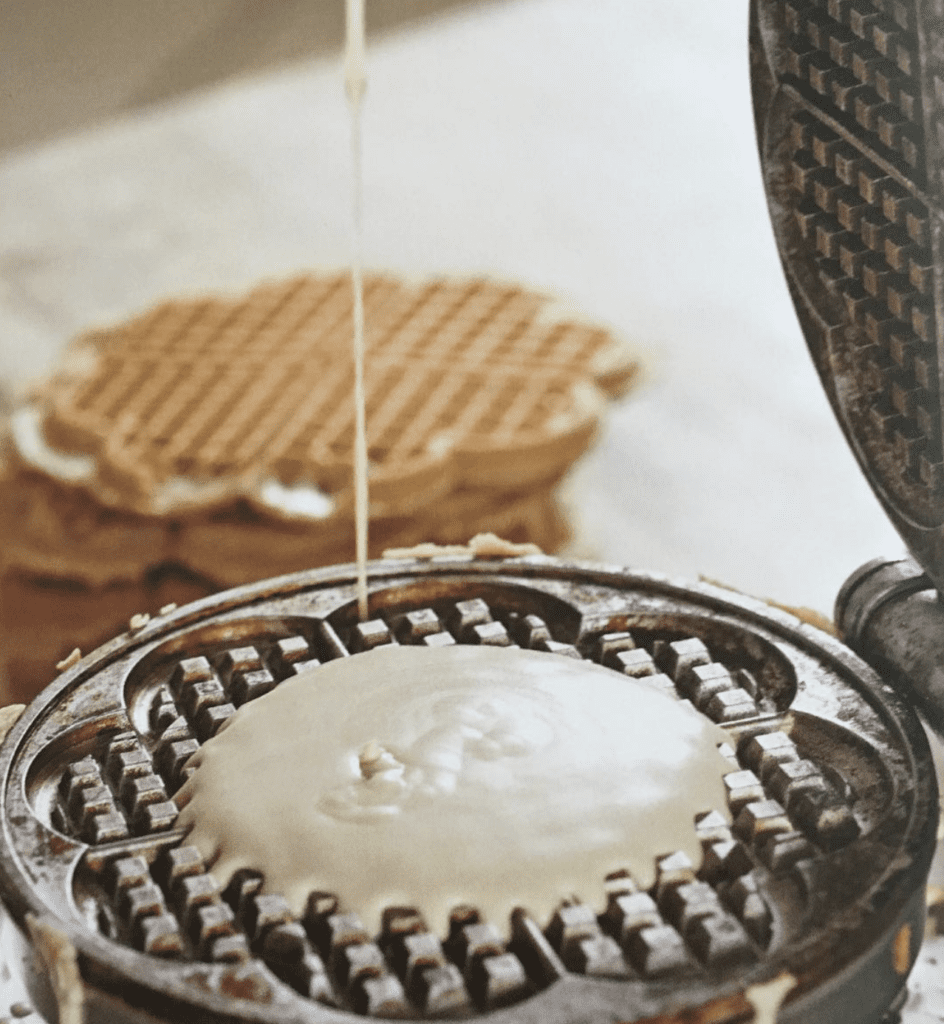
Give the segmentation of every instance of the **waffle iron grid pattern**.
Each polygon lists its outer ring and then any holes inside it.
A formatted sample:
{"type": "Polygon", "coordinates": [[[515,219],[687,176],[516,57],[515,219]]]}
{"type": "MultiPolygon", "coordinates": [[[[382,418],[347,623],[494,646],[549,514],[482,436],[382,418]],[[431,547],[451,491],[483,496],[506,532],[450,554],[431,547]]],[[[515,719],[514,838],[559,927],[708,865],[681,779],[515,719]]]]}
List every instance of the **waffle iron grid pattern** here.
{"type": "MultiPolygon", "coordinates": [[[[349,277],[337,274],[261,286],[239,301],[214,300],[167,303],[121,327],[88,335],[83,341],[96,355],[96,367],[65,374],[52,392],[46,422],[47,437],[64,449],[94,452],[120,474],[147,472],[159,480],[269,474],[289,482],[300,477],[332,488],[350,467],[352,365],[347,357],[352,332],[349,277]]],[[[614,340],[606,330],[572,321],[541,319],[550,304],[543,295],[485,281],[433,281],[417,288],[376,274],[365,277],[366,347],[370,372],[365,385],[372,461],[403,474],[431,459],[427,444],[446,432],[457,449],[507,448],[547,431],[557,416],[574,417],[572,389],[579,380],[595,383],[587,368],[613,350],[614,340]]],[[[597,379],[602,389],[620,391],[630,370],[624,358],[624,373],[597,379]]]]}
{"type": "Polygon", "coordinates": [[[929,524],[944,518],[944,454],[941,447],[941,405],[933,209],[944,192],[937,171],[944,134],[944,71],[933,64],[941,33],[932,16],[917,18],[914,0],[775,0],[768,6],[779,38],[776,75],[794,98],[785,168],[789,182],[780,197],[791,210],[799,238],[786,244],[792,262],[802,259],[815,269],[819,287],[805,293],[829,324],[844,323],[845,335],[832,332],[828,373],[842,376],[836,395],[854,435],[865,447],[867,467],[894,508],[929,524]]]}
{"type": "Polygon", "coordinates": [[[924,136],[916,27],[912,0],[779,0],[790,36],[784,70],[801,92],[813,91],[820,99],[824,108],[867,146],[924,183],[924,136]]]}
{"type": "Polygon", "coordinates": [[[146,672],[135,684],[130,718],[148,725],[103,737],[98,749],[63,767],[51,813],[54,826],[90,845],[76,883],[76,901],[103,934],[152,956],[238,965],[248,969],[260,993],[269,990],[265,966],[303,997],[373,1016],[436,1017],[492,1009],[524,998],[567,972],[645,982],[719,978],[758,963],[772,942],[776,925],[761,876],[782,873],[854,840],[860,831],[842,780],[818,767],[780,728],[783,708],[761,691],[751,673],[714,659],[701,639],[652,640],[624,631],[598,634],[580,648],[564,641],[539,616],[504,612],[479,598],[383,616],[349,627],[330,619],[315,620],[314,632],[219,649],[146,672]],[[578,901],[565,901],[545,928],[519,911],[511,919],[510,939],[470,907],[456,909],[442,938],[414,908],[389,907],[380,936],[372,936],[334,894],[313,893],[301,921],[293,916],[281,895],[260,892],[261,877],[240,871],[222,892],[195,851],[174,828],[174,806],[168,799],[187,776],[186,760],[240,704],[266,693],[282,679],[329,659],[395,642],[430,645],[471,643],[526,647],[574,658],[585,656],[629,676],[646,677],[747,740],[726,779],[733,827],[716,811],[706,811],[694,824],[706,854],[699,873],[682,853],[659,858],[656,885],[644,892],[625,874],[601,880],[602,916],[578,901]]]}

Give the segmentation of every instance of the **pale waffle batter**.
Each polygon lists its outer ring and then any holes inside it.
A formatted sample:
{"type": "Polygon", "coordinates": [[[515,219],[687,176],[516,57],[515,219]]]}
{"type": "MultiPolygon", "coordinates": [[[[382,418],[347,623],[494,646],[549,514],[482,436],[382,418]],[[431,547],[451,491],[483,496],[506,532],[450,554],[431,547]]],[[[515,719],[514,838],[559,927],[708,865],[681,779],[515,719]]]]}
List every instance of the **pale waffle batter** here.
{"type": "Polygon", "coordinates": [[[693,822],[697,814],[726,804],[723,778],[732,767],[717,749],[730,739],[722,729],[645,679],[630,679],[599,665],[542,652],[479,646],[419,647],[389,646],[310,669],[240,709],[189,763],[196,770],[176,799],[183,808],[178,821],[223,884],[240,867],[262,870],[267,890],[283,894],[300,914],[310,891],[335,892],[376,931],[384,907],[415,904],[437,932],[445,929],[452,907],[469,903],[497,923],[522,904],[540,921],[547,920],[564,895],[591,898],[605,874],[628,868],[643,888],[655,881],[655,856],[665,850],[682,850],[697,864],[703,852],[693,822]]]}

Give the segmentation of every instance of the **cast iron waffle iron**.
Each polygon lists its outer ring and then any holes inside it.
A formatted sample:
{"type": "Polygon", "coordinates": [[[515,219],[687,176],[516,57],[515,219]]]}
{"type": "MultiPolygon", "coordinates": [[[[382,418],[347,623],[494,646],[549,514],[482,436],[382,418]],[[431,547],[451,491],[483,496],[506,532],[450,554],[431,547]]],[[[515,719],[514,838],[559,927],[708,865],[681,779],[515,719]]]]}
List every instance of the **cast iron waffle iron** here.
{"type": "Polygon", "coordinates": [[[940,642],[944,620],[939,592],[944,584],[944,451],[941,428],[944,300],[944,4],[940,0],[751,0],[751,58],[755,116],[766,190],[783,266],[808,346],[840,423],[865,475],[915,558],[870,562],[848,580],[837,600],[836,620],[846,641],[908,696],[944,735],[944,659],[940,642]]]}
{"type": "Polygon", "coordinates": [[[755,108],[767,194],[786,275],[811,353],[851,447],[893,522],[940,585],[944,580],[944,459],[941,446],[940,352],[941,280],[935,268],[941,256],[942,138],[944,123],[944,7],[933,0],[772,0],[753,4],[754,36],[752,55],[755,108]]]}
{"type": "MultiPolygon", "coordinates": [[[[356,621],[352,567],[315,571],[228,592],[153,620],[89,655],[54,681],[15,724],[0,751],[0,892],[18,927],[37,941],[22,957],[32,998],[48,1017],[69,1023],[172,1021],[349,1024],[364,1016],[516,1022],[735,1022],[753,1019],[744,989],[791,974],[797,983],[778,1019],[789,1024],[878,1024],[900,999],[923,934],[926,879],[935,843],[938,808],[930,751],[911,704],[846,647],[786,614],[715,588],[539,556],[485,561],[456,556],[371,564],[371,620],[356,621]],[[420,905],[388,907],[379,933],[368,933],[339,893],[314,893],[299,917],[251,871],[218,884],[177,826],[173,795],[188,774],[187,760],[236,710],[300,671],[388,644],[516,646],[594,661],[625,677],[649,676],[725,729],[729,738],[728,808],[707,809],[690,824],[705,851],[698,868],[675,850],[658,851],[654,885],[642,891],[627,874],[601,878],[595,899],[563,901],[546,921],[517,909],[508,920],[485,920],[474,907],[458,908],[447,921],[424,921],[420,905]]],[[[936,256],[940,227],[936,108],[944,97],[931,56],[940,46],[929,8],[902,2],[774,0],[754,9],[752,57],[763,161],[781,253],[811,350],[848,437],[884,504],[935,581],[943,580],[944,460],[941,453],[936,256]]],[[[843,608],[856,636],[901,604],[887,594],[922,596],[931,584],[920,568],[869,566],[846,587],[843,608]]],[[[888,660],[895,684],[919,677],[888,660]]]]}
{"type": "Polygon", "coordinates": [[[460,556],[370,564],[370,621],[356,620],[352,566],[319,570],[231,591],[157,618],[91,654],[60,676],[24,713],[2,747],[0,882],[5,903],[20,928],[54,935],[53,948],[24,956],[33,1000],[52,1019],[69,1022],[211,1021],[352,1023],[360,1016],[436,1019],[455,1016],[499,1022],[742,1021],[752,1017],[743,989],[790,972],[798,982],[781,1022],[878,1022],[899,996],[923,935],[925,882],[935,840],[937,796],[926,738],[910,708],[846,647],[790,616],[725,590],[542,556],[480,561],[460,556]],[[628,876],[601,877],[593,900],[563,902],[548,920],[535,920],[522,908],[505,920],[483,920],[474,907],[458,908],[449,920],[425,921],[415,907],[389,907],[379,934],[369,934],[338,893],[313,895],[299,918],[250,871],[220,887],[176,825],[172,797],[188,773],[187,759],[234,711],[302,670],[392,643],[434,646],[473,644],[528,648],[593,661],[627,677],[647,676],[722,726],[730,739],[727,808],[709,808],[691,822],[705,852],[699,870],[675,850],[659,851],[655,885],[643,891],[628,876]],[[74,968],[64,967],[56,947],[75,950],[74,968]],[[65,981],[77,970],[83,980],[76,998],[65,981]]]}

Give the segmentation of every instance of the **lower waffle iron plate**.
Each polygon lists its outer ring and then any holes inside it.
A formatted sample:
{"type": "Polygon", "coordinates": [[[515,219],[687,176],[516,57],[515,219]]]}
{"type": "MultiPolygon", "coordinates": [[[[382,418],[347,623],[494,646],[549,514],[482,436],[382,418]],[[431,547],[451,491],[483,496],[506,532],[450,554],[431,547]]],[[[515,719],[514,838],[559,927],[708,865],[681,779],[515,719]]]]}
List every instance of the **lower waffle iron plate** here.
{"type": "Polygon", "coordinates": [[[0,888],[9,916],[1,932],[10,967],[0,975],[0,1017],[29,1009],[53,1019],[65,996],[22,937],[31,921],[50,925],[76,951],[85,1021],[353,1022],[358,1016],[536,1022],[752,1020],[744,989],[790,972],[797,984],[778,1020],[870,1024],[899,1019],[915,1024],[944,1019],[941,938],[923,941],[928,873],[937,840],[938,798],[930,749],[919,721],[888,686],[841,644],[783,612],[719,588],[540,556],[490,561],[455,556],[370,564],[370,620],[358,622],[351,566],[314,571],[233,590],[155,618],[89,655],[51,684],[16,723],[0,752],[0,888]],[[706,812],[691,823],[705,852],[700,867],[671,850],[657,857],[656,883],[648,891],[602,879],[595,898],[565,902],[547,922],[518,909],[508,921],[484,921],[470,907],[441,923],[401,909],[386,915],[382,933],[369,936],[345,906],[345,893],[313,902],[299,919],[277,894],[262,894],[251,874],[217,886],[178,828],[172,796],[187,774],[186,760],[237,709],[301,670],[386,644],[518,646],[593,661],[627,676],[649,676],[722,727],[731,741],[726,807],[706,812]]]}

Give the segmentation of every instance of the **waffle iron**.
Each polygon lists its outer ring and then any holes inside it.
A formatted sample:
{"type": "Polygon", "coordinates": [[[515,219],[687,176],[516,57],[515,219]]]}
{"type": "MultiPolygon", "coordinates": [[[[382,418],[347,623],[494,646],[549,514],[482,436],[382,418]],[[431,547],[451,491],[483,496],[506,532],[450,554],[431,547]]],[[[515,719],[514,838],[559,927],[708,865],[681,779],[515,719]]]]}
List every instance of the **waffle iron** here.
{"type": "Polygon", "coordinates": [[[543,556],[478,560],[467,554],[371,563],[369,617],[357,620],[353,566],[316,570],[232,590],[141,623],[60,674],[13,725],[0,749],[0,894],[13,921],[29,996],[48,1020],[77,1023],[352,1024],[363,1017],[485,1020],[499,1024],[620,1022],[739,1022],[755,1019],[744,990],[790,975],[796,983],[777,1019],[784,1024],[879,1024],[899,1007],[924,934],[926,882],[936,840],[938,798],[929,746],[913,705],[941,729],[937,586],[944,585],[944,458],[941,454],[937,318],[939,314],[937,150],[933,53],[940,52],[928,9],[900,0],[775,0],[752,7],[751,50],[758,134],[775,232],[809,347],[851,446],[916,558],[868,564],[846,583],[836,608],[848,647],[780,610],[712,586],[543,556]],[[727,730],[727,807],[708,808],[691,823],[705,851],[700,867],[672,849],[658,853],[655,885],[642,891],[628,874],[601,878],[595,896],[565,900],[547,921],[518,908],[507,921],[486,921],[474,907],[458,907],[447,921],[425,921],[419,905],[388,907],[379,934],[367,933],[340,893],[313,893],[301,918],[251,870],[218,885],[176,824],[172,796],[187,775],[187,760],[237,708],[302,670],[388,644],[513,646],[591,660],[630,677],[650,677],[727,730]]]}
{"type": "Polygon", "coordinates": [[[769,207],[786,276],[813,360],[852,450],[887,514],[910,548],[914,558],[869,563],[846,582],[837,601],[836,620],[846,641],[905,692],[939,731],[944,730],[944,683],[939,677],[940,588],[944,587],[944,453],[941,424],[942,324],[944,234],[944,5],[938,0],[779,0],[751,5],[751,54],[755,117],[769,207]]]}

